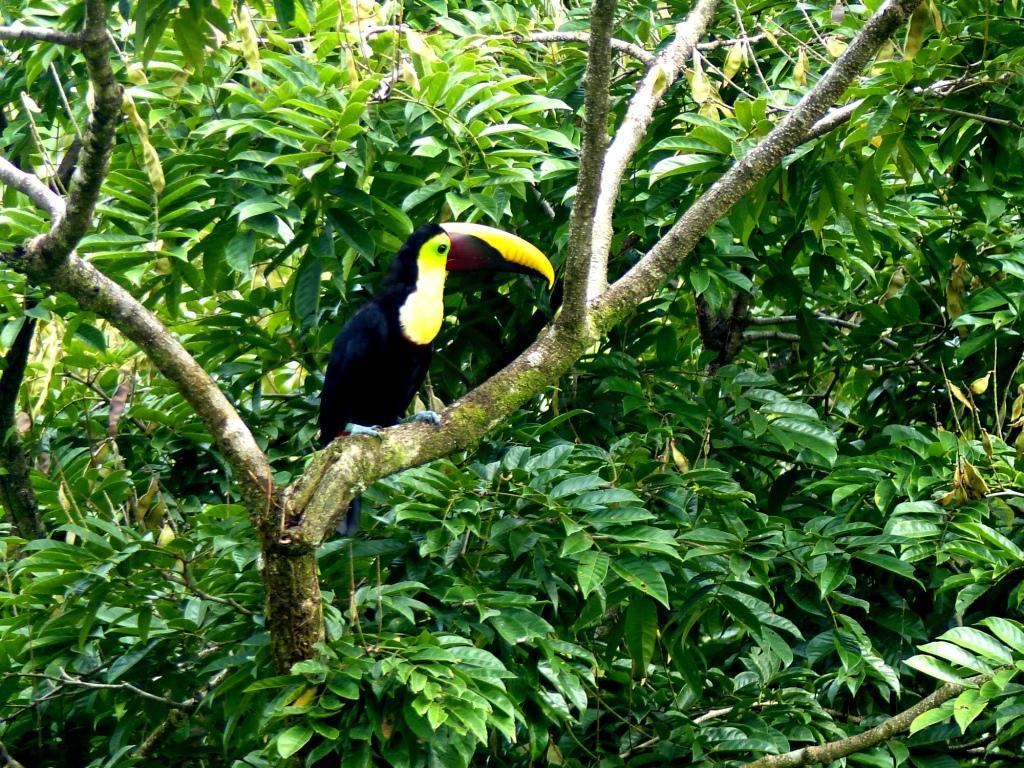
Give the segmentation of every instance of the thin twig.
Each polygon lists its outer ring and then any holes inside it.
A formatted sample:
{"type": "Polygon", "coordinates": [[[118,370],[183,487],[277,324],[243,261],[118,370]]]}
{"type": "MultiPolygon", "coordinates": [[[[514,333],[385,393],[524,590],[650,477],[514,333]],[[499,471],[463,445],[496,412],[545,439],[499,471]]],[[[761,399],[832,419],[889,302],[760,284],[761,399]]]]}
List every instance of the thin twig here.
{"type": "Polygon", "coordinates": [[[254,612],[231,598],[216,596],[202,590],[196,582],[187,564],[184,564],[181,575],[166,570],[160,571],[167,579],[187,588],[198,597],[208,601],[226,605],[247,616],[254,616],[254,612]]]}
{"type": "Polygon", "coordinates": [[[975,113],[943,106],[932,106],[924,108],[927,111],[941,112],[995,125],[1012,128],[1019,131],[1024,131],[1024,125],[1011,120],[989,116],[984,114],[975,113]]]}
{"type": "Polygon", "coordinates": [[[148,692],[128,682],[114,684],[93,682],[70,676],[64,670],[60,670],[60,676],[55,676],[41,673],[19,672],[4,673],[4,678],[15,677],[39,679],[62,685],[68,685],[93,690],[112,690],[127,691],[145,699],[161,703],[173,708],[188,710],[195,706],[187,702],[179,702],[169,698],[148,692]]]}
{"type": "MultiPolygon", "coordinates": [[[[513,33],[507,37],[523,42],[548,43],[581,43],[589,46],[591,39],[591,32],[537,32],[525,34],[513,33]]],[[[626,54],[648,66],[656,62],[657,56],[638,45],[620,39],[610,38],[608,42],[612,49],[626,54]]]]}

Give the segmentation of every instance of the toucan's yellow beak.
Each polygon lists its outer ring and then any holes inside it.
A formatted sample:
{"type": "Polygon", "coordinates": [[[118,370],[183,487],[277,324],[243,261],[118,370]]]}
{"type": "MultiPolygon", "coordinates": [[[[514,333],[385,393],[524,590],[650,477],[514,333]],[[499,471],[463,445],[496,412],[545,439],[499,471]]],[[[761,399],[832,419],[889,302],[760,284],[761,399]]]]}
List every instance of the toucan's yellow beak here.
{"type": "Polygon", "coordinates": [[[449,222],[440,225],[452,240],[446,267],[448,271],[488,270],[541,274],[547,281],[550,289],[554,284],[554,270],[549,260],[538,248],[520,237],[489,226],[478,224],[449,222]]]}

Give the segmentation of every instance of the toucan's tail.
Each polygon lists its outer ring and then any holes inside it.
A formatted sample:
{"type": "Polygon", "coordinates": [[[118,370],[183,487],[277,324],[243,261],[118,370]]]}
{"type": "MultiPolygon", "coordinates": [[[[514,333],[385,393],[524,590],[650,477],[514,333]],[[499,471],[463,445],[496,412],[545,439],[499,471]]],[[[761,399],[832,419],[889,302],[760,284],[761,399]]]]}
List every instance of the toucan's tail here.
{"type": "Polygon", "coordinates": [[[346,536],[353,536],[358,532],[360,525],[361,511],[362,503],[361,496],[356,496],[351,502],[349,507],[341,521],[337,524],[336,531],[339,535],[346,536]]]}

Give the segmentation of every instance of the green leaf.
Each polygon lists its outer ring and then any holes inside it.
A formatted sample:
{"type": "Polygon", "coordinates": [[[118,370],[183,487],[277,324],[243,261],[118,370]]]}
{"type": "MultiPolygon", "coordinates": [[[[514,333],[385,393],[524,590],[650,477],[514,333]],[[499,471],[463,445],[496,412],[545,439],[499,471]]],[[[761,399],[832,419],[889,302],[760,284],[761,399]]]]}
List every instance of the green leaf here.
{"type": "Polygon", "coordinates": [[[952,667],[947,663],[929,656],[921,655],[915,655],[904,661],[905,664],[925,674],[943,681],[959,684],[965,684],[965,680],[956,674],[952,667]]]}
{"type": "Polygon", "coordinates": [[[321,276],[323,269],[322,260],[310,249],[303,258],[291,281],[292,285],[291,304],[292,314],[296,322],[301,325],[307,325],[315,321],[318,309],[321,290],[321,276]]]}
{"type": "Polygon", "coordinates": [[[987,705],[987,700],[979,700],[980,694],[977,689],[970,689],[960,694],[954,701],[953,709],[954,719],[961,728],[961,732],[965,733],[970,724],[983,712],[987,705]]]}
{"type": "Polygon", "coordinates": [[[577,581],[582,595],[585,599],[592,592],[603,584],[608,572],[610,562],[610,558],[606,553],[594,550],[590,550],[579,554],[577,569],[577,581]]]}
{"type": "Polygon", "coordinates": [[[947,721],[952,715],[952,702],[946,702],[943,706],[928,710],[917,716],[912,722],[908,732],[912,735],[931,726],[947,721]]]}
{"type": "Polygon", "coordinates": [[[634,558],[621,558],[611,562],[612,569],[632,587],[652,597],[667,608],[669,607],[668,590],[663,576],[657,569],[651,561],[634,558]]]}
{"type": "Polygon", "coordinates": [[[255,232],[251,230],[241,230],[232,237],[225,250],[225,261],[230,268],[236,272],[248,274],[251,269],[253,257],[255,252],[256,236],[255,232]]]}
{"type": "Polygon", "coordinates": [[[633,675],[641,678],[646,677],[648,666],[653,658],[658,628],[657,606],[651,601],[643,598],[634,598],[627,607],[624,620],[625,624],[624,634],[626,645],[633,663],[633,675]]]}
{"type": "Polygon", "coordinates": [[[295,754],[307,744],[313,735],[313,729],[306,725],[297,725],[289,727],[278,736],[276,743],[277,752],[281,757],[288,758],[295,754]]]}
{"type": "Polygon", "coordinates": [[[997,637],[1018,653],[1024,654],[1024,628],[1020,623],[996,617],[987,617],[980,622],[993,632],[997,637]]]}
{"type": "Polygon", "coordinates": [[[999,664],[1010,664],[1013,660],[1012,656],[1005,646],[993,637],[971,627],[954,627],[941,635],[940,639],[953,642],[999,664]]]}

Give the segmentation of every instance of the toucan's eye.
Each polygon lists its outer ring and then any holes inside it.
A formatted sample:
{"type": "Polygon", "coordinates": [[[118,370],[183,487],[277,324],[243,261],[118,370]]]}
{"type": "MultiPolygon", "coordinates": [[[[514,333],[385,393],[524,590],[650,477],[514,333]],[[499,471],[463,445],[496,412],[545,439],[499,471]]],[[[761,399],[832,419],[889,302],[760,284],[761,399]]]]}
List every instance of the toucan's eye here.
{"type": "Polygon", "coordinates": [[[444,244],[440,244],[438,247],[438,253],[441,254],[445,254],[448,249],[448,245],[444,244]]]}

